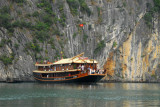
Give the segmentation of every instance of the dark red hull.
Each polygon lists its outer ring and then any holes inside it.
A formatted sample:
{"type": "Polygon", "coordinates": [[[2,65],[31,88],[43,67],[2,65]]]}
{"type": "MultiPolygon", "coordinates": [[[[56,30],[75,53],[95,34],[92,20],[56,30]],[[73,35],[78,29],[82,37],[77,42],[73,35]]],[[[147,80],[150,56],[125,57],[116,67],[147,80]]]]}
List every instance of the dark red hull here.
{"type": "Polygon", "coordinates": [[[92,75],[87,75],[77,76],[79,75],[75,76],[65,77],[61,78],[63,77],[57,78],[43,78],[39,76],[40,77],[38,77],[34,75],[34,78],[39,82],[45,82],[60,83],[83,83],[81,82],[88,83],[94,83],[99,81],[106,75],[102,74],[90,74],[92,75]]]}

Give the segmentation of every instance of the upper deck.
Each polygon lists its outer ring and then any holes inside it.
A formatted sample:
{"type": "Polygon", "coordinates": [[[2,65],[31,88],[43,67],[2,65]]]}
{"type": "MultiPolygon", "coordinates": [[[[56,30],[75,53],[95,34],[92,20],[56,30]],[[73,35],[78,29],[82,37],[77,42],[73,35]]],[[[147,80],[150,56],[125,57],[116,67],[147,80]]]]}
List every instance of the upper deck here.
{"type": "Polygon", "coordinates": [[[38,69],[32,72],[34,72],[39,73],[37,72],[42,73],[55,73],[66,72],[81,71],[89,71],[87,72],[91,71],[89,70],[98,71],[97,68],[98,61],[97,63],[97,61],[93,59],[89,59],[88,57],[83,57],[81,56],[85,53],[82,53],[78,55],[71,58],[62,59],[53,63],[49,62],[46,62],[46,61],[42,63],[36,63],[35,65],[37,68],[38,69]]]}
{"type": "Polygon", "coordinates": [[[35,70],[32,72],[39,73],[59,73],[68,72],[81,71],[81,69],[73,69],[71,70],[67,70],[63,71],[65,70],[57,71],[49,70],[47,71],[39,70],[35,70]]]}

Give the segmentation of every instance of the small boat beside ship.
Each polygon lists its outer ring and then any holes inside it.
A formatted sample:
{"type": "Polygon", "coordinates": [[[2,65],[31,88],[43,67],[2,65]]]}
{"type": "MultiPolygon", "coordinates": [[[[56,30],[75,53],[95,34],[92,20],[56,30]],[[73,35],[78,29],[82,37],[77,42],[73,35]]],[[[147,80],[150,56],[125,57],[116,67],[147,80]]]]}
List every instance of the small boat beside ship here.
{"type": "Polygon", "coordinates": [[[83,53],[80,54],[71,58],[62,59],[54,63],[48,62],[40,63],[36,63],[35,65],[37,69],[33,71],[33,75],[36,80],[40,82],[75,82],[97,82],[102,79],[106,75],[104,70],[98,70],[97,65],[98,64],[96,60],[92,59],[88,59],[88,57],[81,57],[85,54],[83,53]]]}

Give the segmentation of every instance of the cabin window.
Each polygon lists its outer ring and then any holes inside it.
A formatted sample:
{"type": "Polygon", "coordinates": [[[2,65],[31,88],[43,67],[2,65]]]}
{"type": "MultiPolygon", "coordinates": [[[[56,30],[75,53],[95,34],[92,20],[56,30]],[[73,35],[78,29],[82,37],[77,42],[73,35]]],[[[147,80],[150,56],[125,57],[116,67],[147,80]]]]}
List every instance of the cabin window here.
{"type": "Polygon", "coordinates": [[[60,66],[58,66],[58,71],[60,71],[60,66]]]}
{"type": "Polygon", "coordinates": [[[72,65],[70,65],[69,69],[71,70],[72,69],[72,65]]]}
{"type": "Polygon", "coordinates": [[[68,64],[65,65],[65,70],[68,70],[68,64]]]}
{"type": "Polygon", "coordinates": [[[48,74],[42,74],[42,77],[47,77],[48,74]]]}
{"type": "Polygon", "coordinates": [[[73,65],[71,65],[71,69],[73,69],[73,65]]]}
{"type": "MultiPolygon", "coordinates": [[[[56,71],[56,66],[54,66],[54,71],[56,71]]],[[[53,69],[53,68],[52,67],[52,69],[53,69]]]]}
{"type": "Polygon", "coordinates": [[[75,70],[77,67],[77,65],[75,63],[73,67],[75,70]]]}
{"type": "Polygon", "coordinates": [[[61,70],[64,70],[64,66],[63,67],[62,65],[61,70]]]}
{"type": "Polygon", "coordinates": [[[60,66],[56,66],[56,70],[58,71],[59,67],[60,66]]]}
{"type": "Polygon", "coordinates": [[[67,70],[69,70],[68,66],[69,67],[67,64],[66,69],[67,70]]]}

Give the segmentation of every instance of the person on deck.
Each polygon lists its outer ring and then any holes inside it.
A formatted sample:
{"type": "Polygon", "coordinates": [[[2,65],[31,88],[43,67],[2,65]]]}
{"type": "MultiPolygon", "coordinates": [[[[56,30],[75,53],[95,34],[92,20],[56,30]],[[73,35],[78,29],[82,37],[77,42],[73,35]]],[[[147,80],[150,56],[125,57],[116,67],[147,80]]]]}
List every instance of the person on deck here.
{"type": "Polygon", "coordinates": [[[79,65],[78,69],[81,69],[81,65],[79,65]]]}
{"type": "Polygon", "coordinates": [[[83,64],[81,68],[82,70],[83,72],[84,70],[84,66],[83,64]]]}
{"type": "Polygon", "coordinates": [[[54,71],[56,71],[56,65],[54,68],[54,71]]]}
{"type": "Polygon", "coordinates": [[[90,67],[88,67],[87,72],[89,72],[90,75],[90,67]]]}
{"type": "Polygon", "coordinates": [[[99,75],[99,68],[97,72],[99,75]]]}
{"type": "Polygon", "coordinates": [[[92,72],[93,75],[95,73],[95,69],[93,69],[92,72]]]}
{"type": "Polygon", "coordinates": [[[93,74],[95,74],[96,70],[95,72],[95,68],[93,71],[93,74]]]}
{"type": "Polygon", "coordinates": [[[92,74],[92,69],[90,67],[90,74],[92,74]]]}

